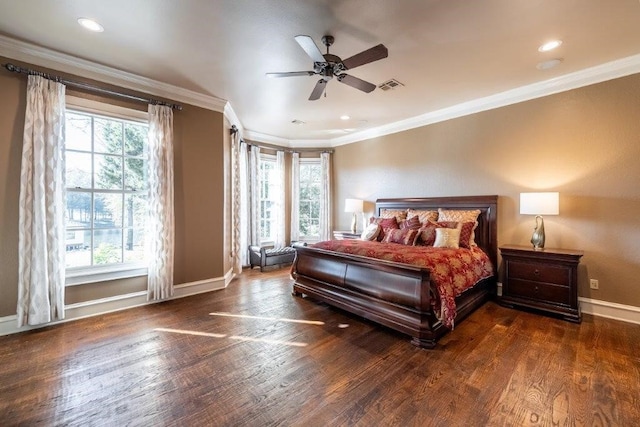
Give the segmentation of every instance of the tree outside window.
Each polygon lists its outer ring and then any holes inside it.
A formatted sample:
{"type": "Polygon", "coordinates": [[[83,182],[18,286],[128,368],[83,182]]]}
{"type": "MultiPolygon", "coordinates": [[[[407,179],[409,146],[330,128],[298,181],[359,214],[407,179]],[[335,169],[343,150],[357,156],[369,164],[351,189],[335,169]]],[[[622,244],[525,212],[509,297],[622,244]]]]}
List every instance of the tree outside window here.
{"type": "Polygon", "coordinates": [[[299,199],[299,233],[301,239],[317,239],[320,235],[320,206],[321,184],[321,167],[319,159],[301,159],[300,166],[299,199]]]}
{"type": "Polygon", "coordinates": [[[65,160],[67,193],[66,208],[66,264],[67,268],[134,262],[144,260],[144,230],[147,213],[145,199],[147,184],[146,164],[147,124],[69,110],[66,114],[66,143],[65,160]]]}
{"type": "Polygon", "coordinates": [[[275,239],[275,210],[277,205],[276,182],[278,178],[276,172],[276,164],[275,157],[267,154],[261,154],[260,159],[260,171],[259,175],[260,197],[260,237],[262,242],[273,242],[275,239]]]}

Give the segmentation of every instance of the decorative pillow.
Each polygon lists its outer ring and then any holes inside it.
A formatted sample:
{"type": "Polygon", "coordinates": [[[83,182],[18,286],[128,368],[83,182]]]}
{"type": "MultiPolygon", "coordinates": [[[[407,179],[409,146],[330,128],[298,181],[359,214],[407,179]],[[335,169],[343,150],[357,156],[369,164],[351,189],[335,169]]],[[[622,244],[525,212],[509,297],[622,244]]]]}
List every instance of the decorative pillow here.
{"type": "Polygon", "coordinates": [[[368,225],[362,233],[361,236],[361,240],[369,240],[371,241],[376,240],[381,230],[381,226],[377,223],[373,223],[368,225]]]}
{"type": "Polygon", "coordinates": [[[416,215],[418,216],[420,223],[424,225],[431,221],[438,221],[438,211],[434,210],[421,210],[407,209],[407,218],[410,218],[416,215]]]}
{"type": "Polygon", "coordinates": [[[377,241],[382,241],[387,230],[390,229],[399,229],[398,223],[395,216],[393,216],[389,218],[381,218],[383,217],[378,218],[372,217],[369,223],[375,223],[380,225],[381,229],[377,237],[377,241]]]}
{"type": "Polygon", "coordinates": [[[416,240],[418,236],[418,229],[413,229],[406,228],[404,229],[388,229],[386,232],[382,242],[389,243],[395,243],[412,246],[415,245],[416,240]]]}
{"type": "Polygon", "coordinates": [[[446,228],[440,227],[435,229],[436,234],[436,238],[434,243],[434,247],[453,248],[459,248],[460,229],[456,228],[446,228]]]}
{"type": "Polygon", "coordinates": [[[475,239],[475,228],[478,226],[477,219],[481,212],[480,210],[448,210],[438,209],[439,214],[438,221],[445,221],[468,222],[473,222],[474,226],[469,240],[470,242],[470,246],[476,246],[475,239]]]}
{"type": "Polygon", "coordinates": [[[461,248],[465,248],[469,249],[474,243],[472,239],[474,230],[476,227],[477,223],[473,222],[461,222],[463,223],[452,221],[437,221],[438,226],[445,228],[460,228],[460,232],[459,245],[461,248]]]}
{"type": "Polygon", "coordinates": [[[429,246],[433,246],[436,238],[436,228],[458,228],[458,222],[437,222],[431,221],[424,225],[420,229],[420,239],[423,245],[429,246]]]}
{"type": "Polygon", "coordinates": [[[383,218],[388,218],[395,217],[398,223],[399,223],[407,218],[407,211],[405,210],[382,209],[381,209],[380,212],[380,217],[383,218]]]}
{"type": "Polygon", "coordinates": [[[400,229],[407,229],[405,228],[413,229],[417,230],[421,228],[421,223],[418,216],[416,215],[415,215],[403,221],[399,224],[400,229]]]}
{"type": "Polygon", "coordinates": [[[436,235],[435,231],[438,227],[437,223],[433,222],[428,222],[422,226],[419,230],[419,242],[423,245],[429,246],[433,246],[435,241],[436,235]]]}

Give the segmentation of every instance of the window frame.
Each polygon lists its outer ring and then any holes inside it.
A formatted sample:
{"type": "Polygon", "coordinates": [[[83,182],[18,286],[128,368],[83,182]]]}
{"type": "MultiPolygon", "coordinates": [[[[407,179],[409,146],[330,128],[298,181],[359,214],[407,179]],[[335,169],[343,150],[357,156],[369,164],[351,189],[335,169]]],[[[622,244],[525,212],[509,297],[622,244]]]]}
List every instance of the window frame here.
{"type": "MultiPolygon", "coordinates": [[[[314,235],[302,235],[300,208],[302,188],[302,179],[300,179],[298,191],[298,222],[297,227],[298,225],[299,240],[303,242],[317,242],[320,238],[320,234],[314,235]]],[[[321,167],[321,159],[318,157],[310,157],[306,158],[299,158],[299,165],[300,169],[304,166],[302,165],[307,165],[311,164],[321,167]]],[[[317,200],[318,206],[318,225],[320,220],[320,200],[317,200]]],[[[319,182],[319,186],[323,185],[322,184],[321,176],[319,176],[320,180],[319,182]]],[[[303,172],[300,170],[300,176],[303,172]]],[[[322,172],[320,169],[320,175],[322,172]]]]}
{"type": "MultiPolygon", "coordinates": [[[[260,242],[261,246],[273,246],[275,243],[275,237],[273,234],[268,237],[265,239],[263,239],[262,234],[262,225],[265,220],[262,214],[262,205],[263,201],[275,200],[273,199],[263,199],[262,195],[263,183],[263,171],[262,166],[263,162],[273,163],[275,170],[276,162],[276,155],[267,153],[260,152],[259,157],[259,180],[258,185],[260,190],[259,197],[260,209],[259,220],[260,228],[260,242]]],[[[268,220],[272,225],[271,229],[274,234],[275,231],[275,227],[273,227],[275,221],[274,217],[268,220]]],[[[277,204],[277,200],[273,202],[277,204]]]]}
{"type": "MultiPolygon", "coordinates": [[[[134,261],[132,262],[124,262],[107,265],[99,265],[65,268],[65,285],[70,286],[143,276],[148,275],[147,261],[134,261]]],[[[104,117],[141,123],[148,126],[149,122],[148,112],[123,107],[98,101],[72,96],[65,96],[65,112],[75,112],[96,115],[104,117]]],[[[120,191],[115,190],[115,194],[124,194],[125,190],[120,191]]],[[[97,190],[92,186],[91,193],[97,190]]],[[[67,225],[65,220],[65,231],[67,231],[67,225]]]]}

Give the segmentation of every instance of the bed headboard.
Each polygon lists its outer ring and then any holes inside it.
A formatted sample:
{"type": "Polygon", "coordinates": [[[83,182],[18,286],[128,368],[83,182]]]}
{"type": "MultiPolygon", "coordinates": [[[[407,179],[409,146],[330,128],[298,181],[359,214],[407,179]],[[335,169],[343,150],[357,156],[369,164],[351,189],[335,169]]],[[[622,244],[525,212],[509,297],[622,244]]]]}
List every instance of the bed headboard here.
{"type": "Polygon", "coordinates": [[[380,215],[381,209],[406,209],[410,208],[419,210],[454,209],[464,210],[475,209],[479,209],[481,212],[478,218],[478,226],[475,231],[475,238],[476,242],[489,256],[495,268],[497,269],[498,248],[497,245],[497,208],[498,196],[493,195],[491,196],[442,197],[422,198],[408,198],[378,199],[376,202],[376,216],[380,215]]]}

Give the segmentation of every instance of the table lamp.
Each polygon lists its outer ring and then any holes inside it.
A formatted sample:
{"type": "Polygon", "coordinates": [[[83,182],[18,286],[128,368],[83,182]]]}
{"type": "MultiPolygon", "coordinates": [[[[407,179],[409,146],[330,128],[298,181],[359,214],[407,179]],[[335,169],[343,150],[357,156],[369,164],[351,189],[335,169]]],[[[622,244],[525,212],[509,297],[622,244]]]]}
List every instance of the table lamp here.
{"type": "Polygon", "coordinates": [[[352,221],[351,226],[351,232],[355,234],[357,231],[357,214],[363,212],[363,200],[357,199],[345,199],[345,212],[349,213],[353,213],[352,221]]]}
{"type": "Polygon", "coordinates": [[[532,235],[531,242],[534,249],[544,249],[545,237],[544,224],[542,215],[559,215],[559,192],[532,192],[530,193],[520,193],[520,214],[535,215],[536,226],[532,235]]]}

